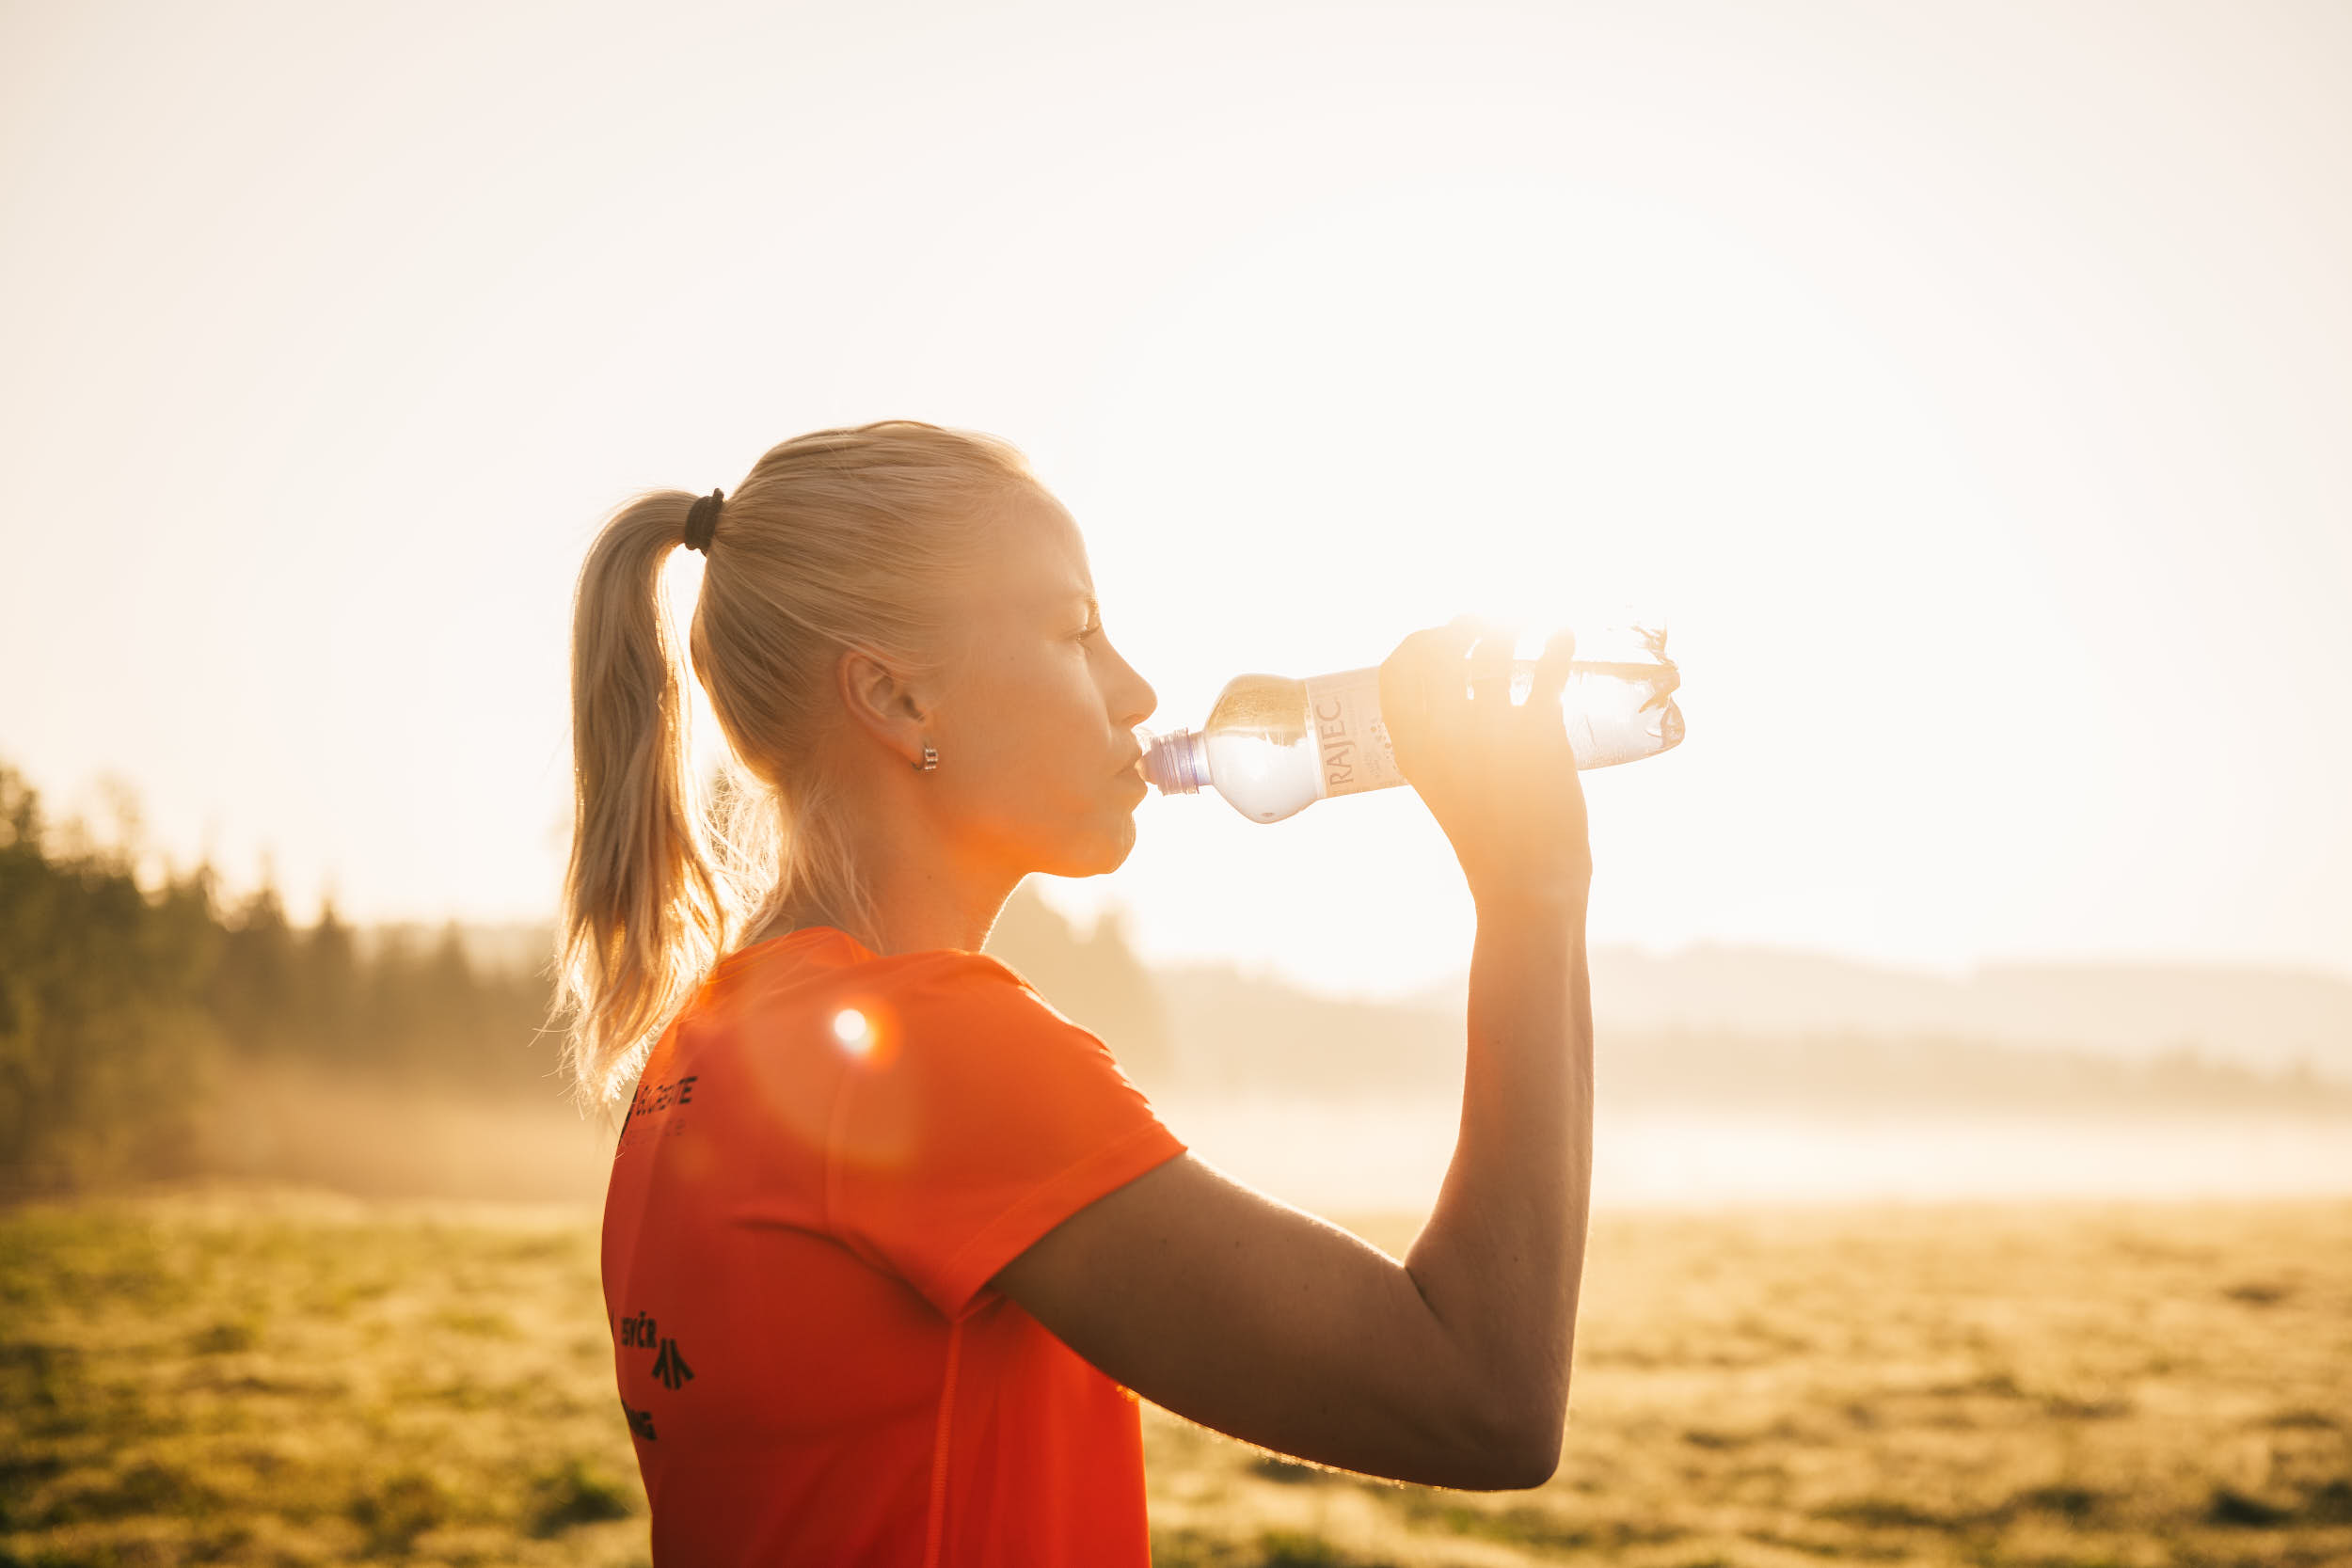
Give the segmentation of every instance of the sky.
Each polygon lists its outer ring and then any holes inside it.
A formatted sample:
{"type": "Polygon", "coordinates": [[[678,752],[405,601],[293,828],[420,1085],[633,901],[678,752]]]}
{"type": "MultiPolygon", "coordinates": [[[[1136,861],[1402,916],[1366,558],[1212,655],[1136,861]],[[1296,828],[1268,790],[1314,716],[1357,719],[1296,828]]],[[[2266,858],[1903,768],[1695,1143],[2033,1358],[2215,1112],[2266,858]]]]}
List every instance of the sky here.
{"type": "MultiPolygon", "coordinates": [[[[1668,754],[1584,775],[1596,851],[1592,940],[1669,953],[1699,942],[1788,946],[1954,974],[1984,961],[2132,958],[2352,970],[2352,11],[2332,4],[1299,4],[136,6],[0,4],[0,747],[61,815],[130,791],[155,866],[210,856],[232,894],[274,875],[296,918],[532,920],[553,914],[566,848],[569,594],[589,540],[641,488],[732,489],[767,448],[804,430],[897,416],[994,432],[1021,447],[1084,531],[1111,639],[1156,688],[1152,730],[1196,723],[1235,673],[1308,674],[1376,663],[1407,630],[1481,610],[1541,627],[1634,608],[1667,624],[1689,738],[1668,754]]],[[[1081,921],[1115,905],[1149,958],[1228,959],[1328,990],[1395,995],[1467,963],[1473,911],[1444,837],[1409,788],[1341,799],[1258,826],[1211,796],[1145,800],[1126,865],[1044,892],[1081,921]]],[[[670,584],[683,617],[702,562],[681,550],[670,584]]]]}

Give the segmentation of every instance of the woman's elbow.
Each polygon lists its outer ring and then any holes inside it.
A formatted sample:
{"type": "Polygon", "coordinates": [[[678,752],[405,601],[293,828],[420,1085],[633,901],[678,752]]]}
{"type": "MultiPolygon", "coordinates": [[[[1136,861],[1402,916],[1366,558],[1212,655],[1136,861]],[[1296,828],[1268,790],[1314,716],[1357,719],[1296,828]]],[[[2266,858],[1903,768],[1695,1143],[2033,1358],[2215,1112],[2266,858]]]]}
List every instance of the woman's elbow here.
{"type": "Polygon", "coordinates": [[[1556,1413],[1524,1421],[1488,1445],[1488,1484],[1481,1489],[1494,1491],[1529,1490],[1545,1485],[1556,1475],[1564,1448],[1565,1419],[1556,1413]]]}
{"type": "Polygon", "coordinates": [[[1506,1473],[1500,1490],[1527,1490],[1543,1486],[1556,1475],[1560,1463],[1562,1444],[1556,1435],[1549,1444],[1529,1446],[1515,1459],[1514,1465],[1506,1473]]]}

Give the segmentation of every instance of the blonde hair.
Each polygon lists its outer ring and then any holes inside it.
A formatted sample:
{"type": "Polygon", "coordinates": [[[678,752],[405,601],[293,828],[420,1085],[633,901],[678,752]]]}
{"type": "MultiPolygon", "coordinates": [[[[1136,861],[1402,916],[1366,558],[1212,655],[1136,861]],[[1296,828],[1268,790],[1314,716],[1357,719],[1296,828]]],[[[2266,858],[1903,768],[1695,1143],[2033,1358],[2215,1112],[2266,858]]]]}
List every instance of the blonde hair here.
{"type": "Polygon", "coordinates": [[[555,1018],[568,1013],[562,1062],[583,1110],[611,1109],[642,1069],[644,1055],[725,952],[788,904],[827,911],[835,924],[870,942],[874,906],[845,832],[848,800],[826,740],[841,716],[833,672],[844,649],[865,647],[914,676],[939,671],[945,621],[958,588],[981,560],[1003,503],[1038,483],[1022,452],[996,436],[899,419],[804,434],[771,448],[722,503],[687,641],[691,660],[733,753],[707,783],[691,776],[673,632],[661,592],[661,566],[683,539],[693,493],[670,489],[637,494],[607,519],[590,548],[577,584],[571,648],[576,816],[555,945],[555,1018]]]}

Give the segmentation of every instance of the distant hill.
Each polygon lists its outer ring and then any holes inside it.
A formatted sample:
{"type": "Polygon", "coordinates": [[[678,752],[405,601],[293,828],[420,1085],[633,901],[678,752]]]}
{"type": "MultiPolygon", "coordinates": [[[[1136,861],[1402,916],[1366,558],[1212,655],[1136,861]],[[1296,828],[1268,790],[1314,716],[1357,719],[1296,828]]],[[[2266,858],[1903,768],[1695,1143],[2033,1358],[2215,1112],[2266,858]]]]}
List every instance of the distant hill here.
{"type": "MultiPolygon", "coordinates": [[[[1801,952],[1703,945],[1662,958],[1625,949],[1597,948],[1592,958],[1596,1021],[1613,1028],[1709,1030],[1772,1035],[1813,1033],[1947,1037],[2037,1048],[2062,1048],[2143,1063],[2185,1049],[2200,1056],[2275,1073],[2304,1062],[2323,1077],[2352,1084],[2352,980],[2317,972],[2186,963],[1991,964],[1960,980],[1801,952]]],[[[1424,994],[1421,1003],[1458,1013],[1468,996],[1466,976],[1424,994]]]]}
{"type": "MultiPolygon", "coordinates": [[[[2267,1071],[2176,1047],[2135,1060],[2061,1046],[2011,1044],[1947,1033],[1636,1023],[1601,1023],[1595,1073],[1602,1100],[1613,1106],[1706,1107],[1782,1112],[2033,1113],[2088,1117],[2238,1113],[2352,1117],[2352,1082],[2296,1070],[2267,1071]]],[[[1418,1005],[1321,998],[1219,965],[1160,972],[1180,1073],[1165,1085],[1137,1073],[1143,1087],[1208,1095],[1273,1094],[1332,1100],[1458,1093],[1465,1065],[1468,1020],[1460,1007],[1440,1001],[1418,1005]]]]}

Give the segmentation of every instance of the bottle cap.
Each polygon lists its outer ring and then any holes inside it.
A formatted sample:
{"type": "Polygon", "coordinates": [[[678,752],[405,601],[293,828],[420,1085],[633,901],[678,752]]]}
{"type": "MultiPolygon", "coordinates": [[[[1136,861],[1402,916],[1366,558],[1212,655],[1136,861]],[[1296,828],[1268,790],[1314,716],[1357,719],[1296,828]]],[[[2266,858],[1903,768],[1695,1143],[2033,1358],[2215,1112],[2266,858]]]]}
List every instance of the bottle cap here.
{"type": "Polygon", "coordinates": [[[1210,781],[1204,738],[1194,731],[1180,729],[1146,739],[1141,766],[1147,782],[1163,793],[1194,793],[1210,781]]]}

